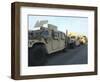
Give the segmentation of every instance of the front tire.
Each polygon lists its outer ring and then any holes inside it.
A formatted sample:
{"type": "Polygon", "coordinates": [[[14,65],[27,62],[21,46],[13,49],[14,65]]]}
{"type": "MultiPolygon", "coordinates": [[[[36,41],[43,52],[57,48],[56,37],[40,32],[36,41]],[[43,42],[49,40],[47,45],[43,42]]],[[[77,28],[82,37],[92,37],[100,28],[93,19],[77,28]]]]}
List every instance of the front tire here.
{"type": "Polygon", "coordinates": [[[29,55],[28,60],[28,65],[31,66],[40,66],[45,64],[47,57],[46,59],[47,53],[47,51],[44,45],[42,45],[38,44],[40,45],[35,45],[31,48],[27,49],[29,50],[28,53],[28,57],[29,55]]]}

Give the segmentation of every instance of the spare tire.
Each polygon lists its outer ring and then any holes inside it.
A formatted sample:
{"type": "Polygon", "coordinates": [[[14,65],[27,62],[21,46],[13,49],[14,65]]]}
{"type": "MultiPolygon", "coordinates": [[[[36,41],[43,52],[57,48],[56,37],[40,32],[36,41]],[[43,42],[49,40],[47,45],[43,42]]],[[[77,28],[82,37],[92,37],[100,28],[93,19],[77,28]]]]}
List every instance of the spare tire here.
{"type": "Polygon", "coordinates": [[[45,64],[47,59],[46,55],[47,57],[47,51],[45,45],[37,44],[39,45],[34,45],[33,47],[28,49],[28,66],[40,66],[45,64]]]}

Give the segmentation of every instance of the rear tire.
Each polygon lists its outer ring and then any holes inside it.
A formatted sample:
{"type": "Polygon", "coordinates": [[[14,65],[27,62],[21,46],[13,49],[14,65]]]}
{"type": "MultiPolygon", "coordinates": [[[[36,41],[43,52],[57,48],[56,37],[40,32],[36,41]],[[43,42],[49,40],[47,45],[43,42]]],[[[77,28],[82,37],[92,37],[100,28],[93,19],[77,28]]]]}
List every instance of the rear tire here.
{"type": "Polygon", "coordinates": [[[67,47],[66,46],[63,50],[63,52],[66,52],[67,51],[67,47]]]}
{"type": "Polygon", "coordinates": [[[35,45],[31,48],[27,49],[29,50],[28,53],[28,66],[40,66],[45,64],[47,57],[46,58],[47,54],[47,51],[44,45],[42,45],[38,44],[40,45],[35,45]]]}
{"type": "Polygon", "coordinates": [[[70,44],[69,45],[70,48],[75,48],[75,43],[72,43],[70,44]]]}

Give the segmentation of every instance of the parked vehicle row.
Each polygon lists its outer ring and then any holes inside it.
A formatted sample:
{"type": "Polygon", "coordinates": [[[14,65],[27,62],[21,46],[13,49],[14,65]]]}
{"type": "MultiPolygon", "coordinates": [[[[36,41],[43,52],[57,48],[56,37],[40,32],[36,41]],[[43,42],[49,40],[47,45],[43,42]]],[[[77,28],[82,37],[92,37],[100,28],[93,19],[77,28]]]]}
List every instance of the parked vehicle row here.
{"type": "Polygon", "coordinates": [[[74,48],[83,44],[87,44],[87,37],[83,35],[80,35],[76,33],[72,32],[70,32],[67,37],[68,37],[68,44],[70,48],[74,48]]]}
{"type": "Polygon", "coordinates": [[[37,30],[29,30],[28,33],[28,56],[29,54],[28,59],[29,57],[28,61],[29,59],[28,65],[31,66],[37,65],[41,65],[45,64],[47,57],[48,53],[49,54],[63,50],[65,51],[66,49],[70,47],[71,48],[75,48],[75,47],[85,43],[84,39],[81,36],[81,38],[78,36],[72,34],[68,34],[68,32],[66,29],[66,34],[62,32],[57,30],[57,26],[50,24],[47,23],[47,21],[38,21],[35,26],[35,27],[39,27],[39,29],[37,30]]]}

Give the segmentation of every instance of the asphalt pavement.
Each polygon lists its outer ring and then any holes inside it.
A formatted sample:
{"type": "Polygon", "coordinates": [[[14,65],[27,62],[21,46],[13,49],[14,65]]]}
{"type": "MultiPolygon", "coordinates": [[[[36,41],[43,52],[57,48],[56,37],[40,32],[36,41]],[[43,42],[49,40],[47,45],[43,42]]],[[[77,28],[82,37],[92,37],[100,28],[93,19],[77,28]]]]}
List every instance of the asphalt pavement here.
{"type": "Polygon", "coordinates": [[[64,51],[62,51],[55,53],[49,55],[46,63],[44,64],[47,65],[69,65],[73,64],[71,65],[76,64],[87,64],[88,62],[88,58],[87,45],[83,45],[76,47],[72,49],[66,49],[65,53],[64,51]]]}

